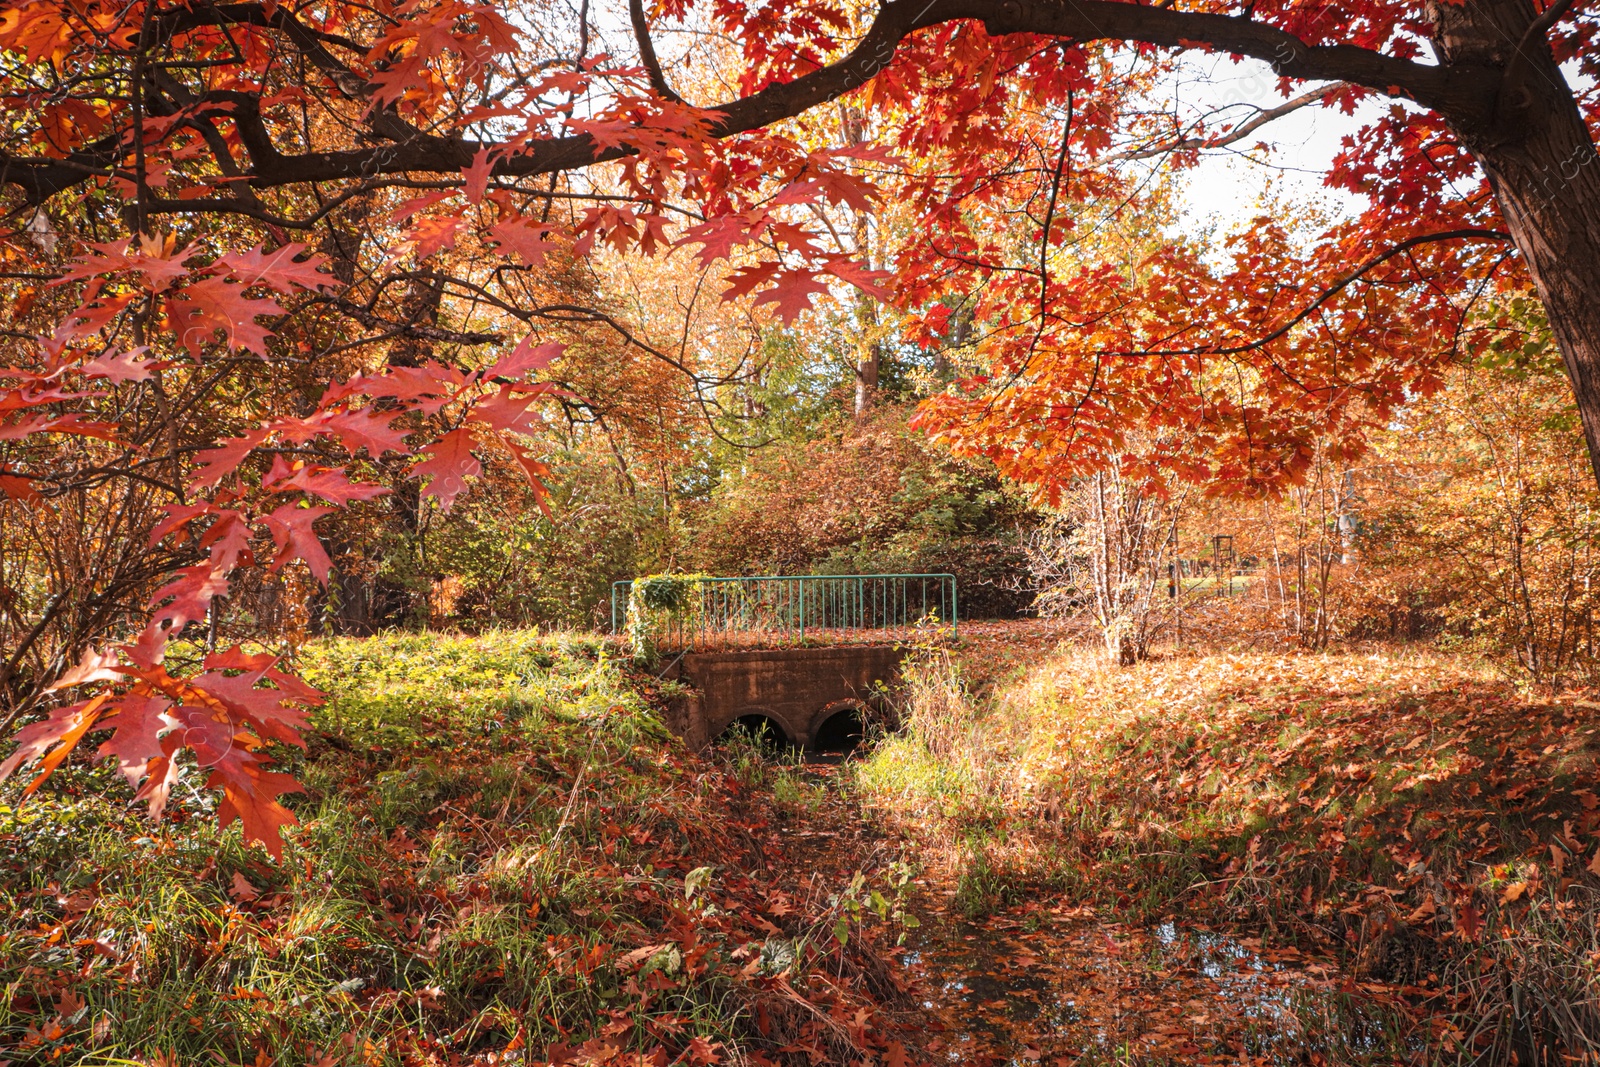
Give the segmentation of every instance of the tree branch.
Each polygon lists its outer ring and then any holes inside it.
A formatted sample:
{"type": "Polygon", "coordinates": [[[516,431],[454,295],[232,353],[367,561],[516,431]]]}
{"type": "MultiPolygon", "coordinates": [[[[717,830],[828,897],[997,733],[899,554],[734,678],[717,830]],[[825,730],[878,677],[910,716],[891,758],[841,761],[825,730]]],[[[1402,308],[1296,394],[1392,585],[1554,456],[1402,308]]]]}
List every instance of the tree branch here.
{"type": "Polygon", "coordinates": [[[1533,69],[1533,57],[1529,50],[1536,47],[1543,49],[1545,57],[1549,56],[1549,44],[1544,35],[1575,5],[1575,0],[1556,0],[1541,15],[1532,21],[1519,40],[1507,63],[1499,85],[1496,120],[1501,129],[1510,129],[1519,123],[1522,112],[1530,105],[1530,96],[1526,87],[1526,82],[1533,69]]]}
{"type": "Polygon", "coordinates": [[[652,87],[658,95],[675,103],[685,103],[682,97],[673,90],[666,81],[652,42],[642,0],[629,0],[629,12],[642,63],[646,69],[652,87]]]}
{"type": "Polygon", "coordinates": [[[1127,161],[1154,158],[1178,151],[1215,149],[1237,143],[1269,123],[1321,100],[1335,92],[1350,87],[1346,82],[1336,82],[1300,94],[1275,107],[1259,111],[1248,120],[1227,133],[1217,137],[1179,137],[1148,148],[1117,152],[1101,158],[1107,161],[1127,161]]]}
{"type": "Polygon", "coordinates": [[[1120,355],[1142,355],[1169,356],[1202,354],[1227,356],[1238,355],[1257,350],[1286,335],[1348,287],[1382,264],[1419,246],[1456,240],[1484,240],[1511,241],[1512,235],[1504,231],[1482,228],[1464,228],[1456,230],[1413,236],[1372,257],[1350,272],[1337,280],[1291,318],[1269,333],[1253,340],[1226,347],[1164,350],[1145,352],[1114,353],[1120,355]]]}
{"type": "MultiPolygon", "coordinates": [[[[991,35],[1030,33],[1084,42],[1129,41],[1175,48],[1207,47],[1267,62],[1278,75],[1289,78],[1354,83],[1387,95],[1412,99],[1458,123],[1470,124],[1492,114],[1500,71],[1468,65],[1429,66],[1352,45],[1313,45],[1262,21],[1121,2],[1057,0],[887,0],[853,50],[834,64],[710,109],[693,109],[708,122],[708,136],[724,139],[792,117],[862,86],[891,62],[900,41],[922,29],[961,19],[982,22],[991,35]]],[[[500,151],[491,172],[498,177],[525,177],[574,170],[633,155],[629,145],[602,146],[586,133],[538,140],[516,146],[422,133],[390,114],[371,118],[372,131],[390,142],[345,150],[282,154],[273,144],[256,93],[213,90],[205,98],[233,102],[236,127],[254,165],[249,181],[256,189],[402,173],[460,173],[482,148],[500,151]]],[[[173,27],[246,23],[279,29],[347,91],[366,92],[352,83],[356,76],[323,46],[330,38],[299,25],[279,6],[270,18],[260,4],[197,6],[174,15],[173,27]]],[[[114,162],[121,141],[107,137],[108,148],[63,160],[0,156],[0,182],[22,187],[33,203],[105,171],[114,162]]]]}

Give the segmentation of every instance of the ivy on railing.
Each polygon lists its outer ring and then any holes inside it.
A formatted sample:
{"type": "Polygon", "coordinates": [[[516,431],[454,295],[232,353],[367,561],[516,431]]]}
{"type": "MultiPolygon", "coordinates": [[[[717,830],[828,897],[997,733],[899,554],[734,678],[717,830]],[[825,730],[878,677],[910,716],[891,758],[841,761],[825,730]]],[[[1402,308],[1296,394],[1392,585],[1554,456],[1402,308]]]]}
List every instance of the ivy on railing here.
{"type": "Polygon", "coordinates": [[[705,574],[668,574],[648,575],[634,580],[628,601],[626,624],[635,659],[648,660],[655,658],[658,635],[672,628],[687,629],[693,622],[695,615],[703,611],[702,599],[699,594],[700,586],[713,576],[705,574]]]}

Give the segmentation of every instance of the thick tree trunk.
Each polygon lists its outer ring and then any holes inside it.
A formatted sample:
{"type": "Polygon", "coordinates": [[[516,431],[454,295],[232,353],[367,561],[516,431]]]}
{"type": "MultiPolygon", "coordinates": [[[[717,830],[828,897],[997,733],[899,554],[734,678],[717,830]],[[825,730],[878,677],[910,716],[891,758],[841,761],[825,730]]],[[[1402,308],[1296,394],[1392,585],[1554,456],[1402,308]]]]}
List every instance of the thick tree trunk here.
{"type": "Polygon", "coordinates": [[[1462,6],[1443,5],[1436,9],[1437,47],[1446,62],[1486,61],[1507,70],[1494,120],[1480,126],[1452,125],[1487,173],[1504,218],[1537,287],[1570,378],[1596,478],[1600,483],[1600,157],[1572,92],[1540,34],[1517,53],[1517,45],[1535,15],[1525,0],[1471,0],[1462,6]]]}
{"type": "Polygon", "coordinates": [[[1525,258],[1544,305],[1556,341],[1568,371],[1596,477],[1600,483],[1600,164],[1600,158],[1568,97],[1572,121],[1553,122],[1537,136],[1515,146],[1481,150],[1477,154],[1489,175],[1507,225],[1525,258]]]}

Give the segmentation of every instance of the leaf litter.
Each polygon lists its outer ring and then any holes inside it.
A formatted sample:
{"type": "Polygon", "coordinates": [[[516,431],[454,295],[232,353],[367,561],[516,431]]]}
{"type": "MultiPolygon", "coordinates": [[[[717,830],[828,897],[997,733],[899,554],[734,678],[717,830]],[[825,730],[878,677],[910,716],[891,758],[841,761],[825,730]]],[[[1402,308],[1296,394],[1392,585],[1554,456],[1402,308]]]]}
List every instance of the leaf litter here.
{"type": "Polygon", "coordinates": [[[118,772],[70,763],[27,813],[6,813],[8,919],[0,943],[8,995],[0,1020],[25,1062],[114,1056],[278,1063],[788,1064],[1394,1062],[1458,1048],[1495,1051],[1514,1038],[1441,951],[1495,952],[1526,997],[1557,995],[1527,981],[1538,941],[1511,941],[1532,920],[1594,925],[1572,902],[1594,865],[1593,707],[1571,696],[1540,703],[1450,667],[1376,657],[1211,655],[1107,674],[1072,668],[1059,627],[1032,624],[964,635],[971,672],[994,680],[987,715],[1025,697],[1045,740],[990,722],[983,804],[955,789],[937,805],[909,790],[884,807],[868,773],[901,738],[841,766],[793,766],[730,750],[705,763],[674,751],[637,697],[589,651],[529,643],[512,653],[456,639],[339,645],[346,685],[322,714],[305,768],[314,789],[283,865],[269,865],[210,823],[202,794],[185,798],[174,829],[154,837],[101,802],[89,777],[118,772]],[[1178,860],[1183,882],[1160,883],[1178,860]]]}
{"type": "Polygon", "coordinates": [[[886,737],[855,772],[869,816],[914,846],[925,873],[930,921],[912,936],[927,1001],[964,1045],[958,1059],[1196,1062],[1261,1058],[1330,1063],[1433,1062],[1458,1056],[1486,1063],[1526,1063],[1581,1049],[1598,1011],[1596,982],[1600,801],[1594,791],[1600,710],[1584,693],[1527,694],[1470,662],[1410,646],[1355,648],[1317,655],[1193,649],[1123,670],[1101,666],[1062,630],[1033,623],[966,628],[954,654],[931,650],[911,676],[906,735],[886,737]]]}

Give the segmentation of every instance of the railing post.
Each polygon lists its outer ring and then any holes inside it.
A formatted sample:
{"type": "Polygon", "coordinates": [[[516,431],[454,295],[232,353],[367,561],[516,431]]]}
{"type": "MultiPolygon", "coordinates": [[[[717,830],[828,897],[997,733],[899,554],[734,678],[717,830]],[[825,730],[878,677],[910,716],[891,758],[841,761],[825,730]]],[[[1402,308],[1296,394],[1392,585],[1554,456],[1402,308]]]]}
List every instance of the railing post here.
{"type": "Polygon", "coordinates": [[[612,587],[612,603],[611,607],[612,621],[612,631],[613,635],[620,633],[619,621],[620,589],[625,586],[629,588],[631,593],[632,581],[614,581],[612,587]]]}

